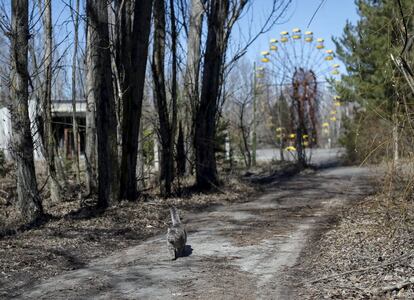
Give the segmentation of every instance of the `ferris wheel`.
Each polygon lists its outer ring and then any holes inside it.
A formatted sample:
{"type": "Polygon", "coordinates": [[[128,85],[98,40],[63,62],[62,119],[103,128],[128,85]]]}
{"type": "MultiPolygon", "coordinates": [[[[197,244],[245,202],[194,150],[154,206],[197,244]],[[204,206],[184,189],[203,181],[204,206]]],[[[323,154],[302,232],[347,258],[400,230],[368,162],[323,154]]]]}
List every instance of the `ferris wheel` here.
{"type": "Polygon", "coordinates": [[[329,79],[334,79],[340,75],[340,64],[335,62],[335,54],[333,50],[325,48],[324,38],[314,38],[313,31],[307,31],[304,33],[298,28],[294,28],[291,33],[287,31],[281,31],[279,39],[271,38],[269,45],[269,49],[261,52],[261,65],[256,70],[258,77],[263,77],[264,72],[270,76],[274,86],[282,93],[290,99],[291,116],[290,135],[295,137],[295,144],[298,151],[298,155],[304,155],[302,149],[306,147],[311,147],[318,144],[318,130],[323,123],[326,128],[326,122],[323,116],[327,114],[326,110],[330,107],[330,103],[323,103],[323,99],[322,94],[329,79]]]}

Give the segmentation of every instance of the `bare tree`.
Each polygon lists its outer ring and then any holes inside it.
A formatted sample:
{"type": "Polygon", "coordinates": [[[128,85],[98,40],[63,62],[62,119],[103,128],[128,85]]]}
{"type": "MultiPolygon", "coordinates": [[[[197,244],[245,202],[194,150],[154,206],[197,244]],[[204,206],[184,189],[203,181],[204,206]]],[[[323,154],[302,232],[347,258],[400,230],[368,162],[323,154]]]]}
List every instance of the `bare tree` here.
{"type": "Polygon", "coordinates": [[[79,153],[79,133],[77,119],[76,102],[77,92],[76,94],[77,88],[76,89],[77,81],[77,62],[78,44],[79,16],[79,0],[76,0],[75,9],[74,13],[72,10],[72,17],[74,25],[74,46],[72,64],[72,126],[74,145],[74,159],[73,163],[75,168],[76,174],[76,181],[79,188],[81,182],[80,179],[79,153]]]}
{"type": "Polygon", "coordinates": [[[188,173],[192,171],[192,166],[189,162],[193,162],[193,142],[195,119],[197,106],[199,102],[199,84],[201,55],[201,48],[202,28],[204,12],[204,6],[205,0],[191,0],[190,15],[187,45],[187,59],[184,80],[184,91],[186,107],[186,116],[191,115],[193,118],[187,118],[188,122],[185,125],[187,132],[188,139],[191,142],[186,144],[188,154],[186,161],[186,172],[188,173]]]}
{"type": "Polygon", "coordinates": [[[52,125],[52,87],[53,65],[53,43],[52,20],[52,9],[51,0],[43,0],[43,6],[39,4],[39,10],[44,11],[43,18],[44,34],[45,52],[44,56],[45,72],[42,93],[41,104],[44,118],[43,119],[43,142],[50,180],[50,185],[51,199],[55,202],[60,200],[61,192],[61,187],[58,179],[56,167],[56,160],[55,156],[56,150],[55,140],[52,125]]]}
{"type": "Polygon", "coordinates": [[[90,73],[88,77],[88,87],[94,91],[92,93],[96,107],[96,121],[98,148],[98,207],[104,208],[117,201],[119,194],[119,177],[117,149],[117,140],[115,107],[115,103],[112,83],[111,60],[109,45],[108,12],[106,1],[96,0],[87,0],[86,5],[86,11],[89,23],[88,26],[88,72],[90,73]]]}
{"type": "MultiPolygon", "coordinates": [[[[229,119],[232,130],[231,139],[234,140],[236,145],[237,145],[246,167],[250,168],[252,164],[251,146],[249,143],[249,139],[251,132],[253,120],[252,116],[253,112],[252,105],[254,88],[252,80],[252,74],[250,66],[244,61],[237,61],[235,66],[227,78],[226,91],[226,98],[228,99],[224,109],[229,119]]],[[[253,73],[254,76],[257,75],[253,73]]]]}
{"type": "Polygon", "coordinates": [[[226,55],[233,27],[239,19],[247,4],[253,2],[249,0],[222,1],[208,0],[204,6],[207,14],[207,34],[206,47],[203,64],[203,76],[200,100],[196,107],[194,141],[196,156],[196,175],[197,185],[199,189],[210,189],[215,187],[219,183],[215,155],[215,148],[214,141],[219,113],[226,99],[222,95],[223,84],[226,76],[236,61],[244,55],[248,47],[262,34],[270,30],[275,23],[284,13],[292,1],[290,0],[274,0],[267,18],[256,35],[249,35],[250,38],[244,44],[240,44],[232,57],[226,63],[226,55]]]}
{"type": "Polygon", "coordinates": [[[17,175],[17,189],[18,199],[17,203],[24,219],[28,222],[33,222],[43,215],[43,210],[40,197],[38,192],[33,157],[33,145],[28,108],[28,84],[29,80],[28,69],[28,41],[30,36],[29,32],[28,15],[28,0],[16,0],[12,2],[12,23],[10,35],[11,37],[11,93],[12,99],[10,106],[12,129],[13,134],[11,144],[16,165],[17,175]]]}
{"type": "Polygon", "coordinates": [[[134,200],[137,196],[137,183],[136,172],[139,131],[142,108],[147,60],[152,7],[153,0],[126,0],[116,5],[117,9],[115,12],[119,23],[116,39],[115,52],[118,76],[120,83],[120,89],[122,112],[122,150],[120,180],[120,198],[125,199],[134,200]]]}
{"type": "Polygon", "coordinates": [[[160,184],[161,194],[166,197],[171,196],[171,186],[174,175],[174,142],[175,130],[177,119],[177,63],[176,50],[177,34],[175,24],[174,1],[170,1],[170,6],[172,45],[172,81],[171,104],[171,111],[169,113],[166,89],[165,70],[164,62],[165,58],[166,28],[165,11],[165,0],[155,0],[154,5],[154,35],[153,56],[152,67],[154,86],[154,91],[159,122],[159,131],[161,146],[161,157],[160,184]]]}
{"type": "Polygon", "coordinates": [[[96,37],[91,35],[92,29],[89,24],[90,22],[88,19],[87,24],[87,34],[86,57],[86,65],[87,69],[86,80],[86,98],[87,102],[86,107],[86,118],[85,147],[86,180],[86,187],[88,196],[95,194],[98,190],[97,173],[97,158],[96,115],[96,96],[94,84],[94,72],[91,66],[94,59],[93,55],[96,55],[90,49],[91,45],[95,42],[96,37]]]}
{"type": "MultiPolygon", "coordinates": [[[[220,90],[228,38],[229,34],[228,30],[231,30],[231,25],[228,20],[230,11],[230,4],[228,0],[212,0],[208,2],[207,15],[207,26],[208,30],[203,69],[202,87],[200,101],[196,111],[194,144],[196,157],[196,174],[197,186],[200,190],[211,189],[219,184],[215,155],[215,144],[216,120],[219,107],[220,90]]],[[[238,11],[236,18],[237,19],[246,1],[240,1],[240,6],[233,8],[238,11]]]]}

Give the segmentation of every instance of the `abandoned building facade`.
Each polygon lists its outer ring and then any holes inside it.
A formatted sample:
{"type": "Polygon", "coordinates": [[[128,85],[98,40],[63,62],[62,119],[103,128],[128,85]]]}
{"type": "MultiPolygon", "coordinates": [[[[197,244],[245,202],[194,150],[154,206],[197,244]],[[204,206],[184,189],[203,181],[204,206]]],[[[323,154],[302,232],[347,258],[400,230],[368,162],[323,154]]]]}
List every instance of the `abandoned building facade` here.
{"type": "MultiPolygon", "coordinates": [[[[52,123],[55,140],[58,146],[58,151],[61,156],[65,158],[71,158],[73,155],[76,148],[80,155],[83,155],[85,147],[85,127],[86,105],[86,101],[82,99],[76,100],[76,114],[79,130],[78,144],[75,148],[72,127],[72,117],[73,113],[71,100],[52,100],[52,123]]],[[[10,113],[7,107],[0,107],[0,149],[5,155],[6,159],[11,159],[10,143],[11,135],[12,135],[10,113]]],[[[30,118],[35,151],[34,152],[34,157],[37,161],[43,159],[40,136],[38,132],[38,126],[36,121],[37,109],[36,109],[36,100],[29,100],[29,114],[30,118]]]]}

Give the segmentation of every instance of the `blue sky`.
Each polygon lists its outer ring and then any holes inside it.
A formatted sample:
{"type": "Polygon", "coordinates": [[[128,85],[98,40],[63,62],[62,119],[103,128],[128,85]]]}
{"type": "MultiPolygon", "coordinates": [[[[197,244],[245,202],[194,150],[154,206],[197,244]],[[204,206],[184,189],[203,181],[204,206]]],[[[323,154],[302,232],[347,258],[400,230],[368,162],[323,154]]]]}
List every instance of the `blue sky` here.
{"type": "MultiPolygon", "coordinates": [[[[317,13],[308,29],[307,26],[313,14],[321,2],[321,0],[293,0],[289,11],[285,17],[281,20],[282,24],[278,24],[268,33],[264,34],[252,45],[248,51],[247,56],[250,60],[257,59],[258,61],[260,51],[268,49],[268,43],[271,38],[279,38],[280,31],[289,31],[297,27],[301,28],[303,32],[309,30],[314,32],[315,38],[321,37],[325,39],[325,44],[326,48],[335,50],[334,44],[331,40],[332,36],[341,36],[347,19],[354,23],[358,20],[358,15],[356,11],[356,6],[353,0],[326,0],[324,4],[317,13]]],[[[263,21],[263,17],[271,6],[272,0],[254,0],[254,6],[255,24],[258,25],[263,21]]],[[[248,24],[247,18],[241,21],[240,26],[243,30],[248,24]]]]}
{"type": "MultiPolygon", "coordinates": [[[[358,16],[354,0],[326,0],[323,5],[317,13],[308,29],[307,26],[317,8],[322,0],[292,0],[292,3],[284,17],[280,19],[271,31],[260,36],[249,48],[245,57],[251,61],[255,60],[260,61],[260,52],[268,49],[270,38],[280,38],[280,31],[290,31],[297,27],[301,28],[303,32],[309,30],[313,31],[315,38],[321,37],[325,39],[325,43],[326,49],[335,49],[334,45],[331,39],[334,36],[341,36],[347,19],[354,23],[358,20],[358,16]]],[[[73,4],[74,0],[52,0],[55,36],[55,42],[59,44],[60,54],[67,48],[71,49],[72,45],[72,26],[69,16],[70,11],[65,4],[73,4]]],[[[250,11],[244,14],[244,17],[238,22],[238,26],[234,30],[233,36],[237,43],[243,35],[247,34],[252,27],[253,34],[260,27],[271,6],[273,0],[252,0],[252,6],[250,11]]],[[[81,28],[80,33],[81,45],[84,46],[84,32],[81,28]]],[[[0,0],[8,7],[10,6],[11,0],[0,0]]],[[[70,64],[71,55],[69,50],[67,64],[70,64]]],[[[84,4],[85,0],[80,0],[82,8],[84,4]]]]}

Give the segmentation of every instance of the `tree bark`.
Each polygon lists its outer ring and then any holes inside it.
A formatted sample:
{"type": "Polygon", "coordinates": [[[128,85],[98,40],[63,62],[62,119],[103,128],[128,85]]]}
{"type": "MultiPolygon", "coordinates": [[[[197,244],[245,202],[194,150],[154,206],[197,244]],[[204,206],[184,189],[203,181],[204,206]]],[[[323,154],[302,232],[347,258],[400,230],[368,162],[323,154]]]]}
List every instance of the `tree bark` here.
{"type": "Polygon", "coordinates": [[[121,21],[120,32],[123,36],[123,40],[121,48],[122,52],[120,56],[124,77],[121,81],[122,97],[122,146],[120,199],[136,200],[137,194],[137,185],[136,170],[140,121],[141,117],[146,68],[147,60],[152,7],[152,0],[139,0],[133,6],[131,1],[125,1],[124,6],[121,12],[121,21]],[[127,10],[128,7],[133,8],[134,19],[131,22],[131,13],[127,10]]]}
{"type": "Polygon", "coordinates": [[[185,139],[190,142],[187,142],[186,147],[187,156],[185,170],[188,176],[192,171],[195,157],[193,148],[194,138],[194,130],[196,112],[199,101],[199,76],[200,72],[201,50],[202,22],[203,24],[204,8],[203,3],[206,0],[191,0],[190,16],[187,49],[187,56],[186,69],[184,79],[184,90],[186,101],[186,115],[192,118],[186,118],[187,121],[185,125],[188,138],[185,139]]]}
{"type": "Polygon", "coordinates": [[[28,85],[29,77],[27,68],[28,66],[28,41],[30,36],[29,32],[28,15],[28,0],[16,0],[12,2],[12,21],[11,44],[11,90],[12,100],[10,104],[10,108],[12,128],[13,135],[11,140],[13,153],[16,164],[17,178],[17,205],[25,221],[29,222],[33,222],[43,215],[43,210],[40,197],[38,192],[33,157],[33,145],[28,108],[28,85]]]}
{"type": "Polygon", "coordinates": [[[239,121],[240,122],[239,127],[240,130],[242,135],[242,139],[243,147],[242,145],[241,150],[245,163],[246,167],[250,169],[252,165],[252,158],[248,142],[249,131],[245,124],[244,117],[246,107],[247,103],[243,102],[242,104],[241,102],[239,121]]]}
{"type": "MultiPolygon", "coordinates": [[[[173,155],[174,135],[174,125],[173,123],[176,118],[174,116],[176,104],[173,99],[172,123],[170,123],[166,91],[165,74],[164,69],[166,32],[165,7],[165,0],[155,0],[154,5],[154,35],[153,58],[152,68],[154,85],[154,91],[159,122],[159,132],[161,147],[161,151],[160,174],[159,178],[160,182],[160,189],[162,197],[167,197],[171,195],[171,187],[173,179],[173,165],[174,159],[173,155]]],[[[173,72],[174,70],[174,63],[173,65],[173,72]]],[[[173,97],[175,92],[173,91],[173,97]]]]}
{"type": "Polygon", "coordinates": [[[75,12],[72,16],[74,20],[74,48],[72,64],[72,123],[73,127],[72,127],[74,142],[74,157],[73,164],[75,169],[76,175],[76,181],[79,188],[81,182],[80,179],[79,153],[79,141],[78,136],[79,138],[79,133],[77,121],[76,116],[76,96],[77,98],[76,89],[76,77],[77,63],[78,41],[79,17],[79,0],[76,0],[75,8],[75,12]]]}
{"type": "Polygon", "coordinates": [[[92,29],[88,20],[87,26],[86,65],[87,69],[86,80],[86,101],[87,99],[86,114],[85,151],[86,179],[86,187],[87,197],[97,193],[98,189],[97,174],[97,148],[96,125],[96,96],[94,84],[94,71],[92,67],[94,58],[93,53],[90,49],[94,42],[92,38],[92,29]]]}
{"type": "Polygon", "coordinates": [[[117,139],[115,103],[112,82],[111,59],[110,55],[109,42],[108,16],[107,5],[105,1],[97,0],[87,0],[86,5],[86,10],[89,23],[88,28],[89,53],[90,57],[88,68],[91,73],[88,79],[90,80],[89,84],[92,90],[96,105],[96,123],[98,147],[98,201],[97,206],[101,209],[111,205],[118,200],[119,192],[119,174],[117,154],[117,139]]]}
{"type": "Polygon", "coordinates": [[[45,71],[44,82],[42,92],[42,100],[41,98],[43,114],[43,143],[45,151],[45,158],[47,162],[48,171],[50,178],[50,186],[51,200],[54,202],[60,201],[61,193],[61,186],[58,179],[56,167],[55,146],[56,148],[55,141],[52,125],[52,112],[51,108],[52,96],[52,79],[53,71],[52,67],[53,63],[53,44],[52,21],[52,13],[51,0],[43,0],[44,6],[40,9],[44,9],[43,22],[45,38],[44,40],[45,46],[45,53],[44,57],[45,71]]]}
{"type": "Polygon", "coordinates": [[[181,177],[185,175],[186,167],[186,156],[185,149],[184,132],[182,127],[182,123],[180,121],[179,125],[177,142],[176,149],[176,156],[177,174],[180,178],[181,177]]]}
{"type": "Polygon", "coordinates": [[[139,131],[138,153],[137,158],[137,165],[136,169],[138,182],[137,185],[138,190],[143,190],[145,187],[145,164],[144,149],[143,145],[145,140],[143,126],[144,125],[140,124],[139,131]]]}
{"type": "Polygon", "coordinates": [[[203,190],[208,190],[216,187],[219,183],[215,154],[215,145],[216,119],[219,106],[219,99],[220,81],[226,47],[226,36],[225,25],[229,11],[229,0],[212,0],[210,3],[210,8],[208,16],[208,30],[206,46],[200,103],[197,109],[195,124],[195,139],[194,137],[196,160],[196,184],[198,189],[203,190]]]}

